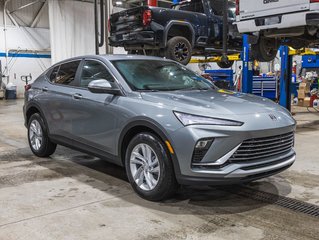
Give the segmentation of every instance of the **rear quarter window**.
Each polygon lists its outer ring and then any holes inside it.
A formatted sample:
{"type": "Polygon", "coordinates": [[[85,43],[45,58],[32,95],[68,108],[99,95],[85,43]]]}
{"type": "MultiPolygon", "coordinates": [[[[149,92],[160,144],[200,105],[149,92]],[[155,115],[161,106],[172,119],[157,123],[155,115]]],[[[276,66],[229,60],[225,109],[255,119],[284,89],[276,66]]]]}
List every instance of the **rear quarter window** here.
{"type": "Polygon", "coordinates": [[[48,71],[47,76],[47,77],[50,81],[51,82],[55,79],[59,69],[60,65],[57,66],[52,69],[48,71]]]}

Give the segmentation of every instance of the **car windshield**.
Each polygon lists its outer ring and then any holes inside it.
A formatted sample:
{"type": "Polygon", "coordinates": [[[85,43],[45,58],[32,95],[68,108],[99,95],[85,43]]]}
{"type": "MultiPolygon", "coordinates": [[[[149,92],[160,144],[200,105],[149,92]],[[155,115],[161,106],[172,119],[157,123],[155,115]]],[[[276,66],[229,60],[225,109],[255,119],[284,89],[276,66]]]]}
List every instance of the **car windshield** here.
{"type": "Polygon", "coordinates": [[[193,72],[189,70],[185,67],[173,62],[166,61],[152,60],[117,60],[112,62],[113,64],[121,74],[126,81],[129,85],[134,91],[166,91],[189,90],[207,90],[216,88],[211,82],[193,72]]]}

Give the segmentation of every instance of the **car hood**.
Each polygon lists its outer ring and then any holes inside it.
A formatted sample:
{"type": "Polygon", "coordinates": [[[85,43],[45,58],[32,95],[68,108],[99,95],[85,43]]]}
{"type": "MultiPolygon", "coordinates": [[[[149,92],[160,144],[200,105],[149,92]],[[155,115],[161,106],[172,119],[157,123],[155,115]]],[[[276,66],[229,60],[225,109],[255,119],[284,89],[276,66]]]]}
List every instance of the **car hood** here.
{"type": "Polygon", "coordinates": [[[190,112],[195,114],[197,112],[203,114],[203,111],[209,115],[213,114],[216,115],[231,115],[235,114],[238,115],[258,113],[282,111],[282,108],[277,104],[265,98],[257,97],[250,94],[236,93],[231,91],[221,90],[210,90],[206,91],[185,91],[163,92],[145,92],[141,93],[142,98],[147,101],[157,103],[161,105],[171,106],[173,110],[190,112]]]}

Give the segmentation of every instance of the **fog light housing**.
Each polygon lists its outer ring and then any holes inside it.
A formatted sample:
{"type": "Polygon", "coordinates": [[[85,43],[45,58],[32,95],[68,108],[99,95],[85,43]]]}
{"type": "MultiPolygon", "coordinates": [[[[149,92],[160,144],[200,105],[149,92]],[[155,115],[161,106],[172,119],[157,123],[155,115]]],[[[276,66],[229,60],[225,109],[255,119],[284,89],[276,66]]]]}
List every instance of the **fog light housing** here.
{"type": "Polygon", "coordinates": [[[198,141],[195,147],[197,149],[202,149],[206,148],[209,143],[211,143],[211,140],[201,140],[199,141],[198,141]]]}
{"type": "Polygon", "coordinates": [[[194,151],[193,153],[192,162],[193,162],[197,163],[202,161],[207,152],[211,146],[213,142],[214,139],[210,139],[212,138],[208,139],[200,139],[195,145],[194,151]]]}

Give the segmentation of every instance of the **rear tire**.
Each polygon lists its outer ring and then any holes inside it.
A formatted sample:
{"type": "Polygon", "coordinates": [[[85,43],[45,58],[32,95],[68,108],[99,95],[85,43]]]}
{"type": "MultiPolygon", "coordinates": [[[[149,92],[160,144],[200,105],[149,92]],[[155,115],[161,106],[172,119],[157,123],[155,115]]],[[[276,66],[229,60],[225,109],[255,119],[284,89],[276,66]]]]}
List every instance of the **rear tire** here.
{"type": "Polygon", "coordinates": [[[165,53],[165,57],[172,60],[176,61],[184,65],[186,65],[190,62],[192,55],[192,47],[190,43],[186,38],[182,37],[172,37],[167,43],[167,45],[165,53]]]}
{"type": "Polygon", "coordinates": [[[37,156],[40,157],[48,157],[54,153],[56,149],[56,144],[50,141],[48,134],[48,132],[43,119],[40,114],[36,113],[30,117],[28,124],[28,140],[31,151],[37,156]]]}
{"type": "Polygon", "coordinates": [[[234,62],[235,61],[229,61],[225,62],[217,62],[217,65],[221,68],[225,69],[226,68],[231,68],[233,66],[234,62]]]}
{"type": "Polygon", "coordinates": [[[178,185],[175,176],[172,161],[163,142],[155,135],[147,132],[136,135],[130,142],[126,150],[125,165],[128,178],[135,192],[144,199],[151,201],[162,201],[172,196],[176,192],[178,185]]]}
{"type": "Polygon", "coordinates": [[[276,41],[276,39],[261,37],[260,37],[257,43],[257,44],[252,45],[252,53],[254,60],[256,60],[262,62],[269,62],[275,59],[278,51],[278,45],[276,41]]]}

